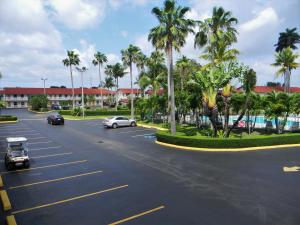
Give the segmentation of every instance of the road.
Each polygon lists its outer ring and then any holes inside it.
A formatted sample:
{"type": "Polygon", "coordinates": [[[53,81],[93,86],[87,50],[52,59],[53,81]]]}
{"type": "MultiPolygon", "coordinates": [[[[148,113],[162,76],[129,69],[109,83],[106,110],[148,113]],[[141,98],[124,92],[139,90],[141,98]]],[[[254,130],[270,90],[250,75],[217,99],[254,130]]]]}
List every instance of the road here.
{"type": "Polygon", "coordinates": [[[32,161],[30,169],[7,173],[2,161],[0,171],[12,205],[12,211],[0,215],[1,222],[5,224],[5,215],[15,214],[18,225],[97,225],[101,224],[160,225],[294,225],[300,225],[300,172],[283,172],[283,166],[300,166],[300,149],[296,148],[232,153],[218,153],[183,151],[157,145],[154,141],[153,134],[156,130],[137,127],[133,128],[105,129],[101,124],[101,120],[67,121],[64,126],[51,126],[46,123],[46,115],[42,114],[37,115],[23,110],[8,110],[1,113],[16,114],[22,120],[16,124],[0,124],[1,153],[4,157],[4,139],[8,136],[26,136],[29,140],[30,154],[32,161]]]}

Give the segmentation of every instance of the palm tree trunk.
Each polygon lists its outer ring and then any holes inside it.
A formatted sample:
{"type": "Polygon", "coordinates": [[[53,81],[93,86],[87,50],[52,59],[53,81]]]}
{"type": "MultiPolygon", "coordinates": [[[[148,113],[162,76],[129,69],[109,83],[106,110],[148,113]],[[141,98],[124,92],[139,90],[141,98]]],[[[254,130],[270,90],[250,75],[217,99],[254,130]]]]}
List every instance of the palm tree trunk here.
{"type": "Polygon", "coordinates": [[[168,61],[168,98],[170,110],[170,114],[171,130],[171,134],[175,135],[176,133],[176,129],[175,110],[175,103],[174,88],[173,69],[173,57],[172,53],[173,53],[172,45],[169,45],[168,50],[168,57],[167,55],[168,61]]]}
{"type": "Polygon", "coordinates": [[[71,79],[72,93],[72,107],[74,110],[75,105],[74,90],[73,76],[72,73],[72,65],[70,65],[70,71],[71,79]]]}
{"type": "Polygon", "coordinates": [[[103,108],[103,94],[102,85],[101,70],[101,66],[99,62],[99,72],[100,86],[101,101],[101,108],[103,108]]]}
{"type": "Polygon", "coordinates": [[[115,94],[116,98],[115,97],[116,100],[115,105],[115,109],[117,112],[118,102],[118,76],[116,79],[116,96],[115,94]]]}
{"type": "Polygon", "coordinates": [[[130,76],[131,90],[131,117],[133,120],[134,116],[134,107],[133,103],[134,105],[133,96],[133,83],[132,68],[132,62],[130,62],[130,76]]]}
{"type": "Polygon", "coordinates": [[[225,105],[224,110],[224,134],[228,132],[229,120],[229,111],[228,98],[225,98],[224,101],[225,105]]]}

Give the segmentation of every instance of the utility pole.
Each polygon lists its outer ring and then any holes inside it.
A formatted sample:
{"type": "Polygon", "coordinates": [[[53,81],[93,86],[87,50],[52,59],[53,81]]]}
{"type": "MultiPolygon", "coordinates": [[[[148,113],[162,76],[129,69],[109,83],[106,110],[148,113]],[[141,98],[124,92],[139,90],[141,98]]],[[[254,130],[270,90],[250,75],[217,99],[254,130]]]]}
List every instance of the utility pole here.
{"type": "Polygon", "coordinates": [[[83,111],[82,115],[83,117],[85,116],[84,103],[84,98],[83,83],[83,73],[87,71],[87,68],[85,67],[81,67],[83,68],[76,67],[77,71],[81,73],[81,85],[82,83],[81,91],[81,95],[82,101],[81,99],[82,107],[82,113],[83,111]]]}
{"type": "Polygon", "coordinates": [[[42,81],[43,79],[44,89],[44,95],[46,95],[45,82],[49,79],[47,78],[41,78],[42,81]]]}

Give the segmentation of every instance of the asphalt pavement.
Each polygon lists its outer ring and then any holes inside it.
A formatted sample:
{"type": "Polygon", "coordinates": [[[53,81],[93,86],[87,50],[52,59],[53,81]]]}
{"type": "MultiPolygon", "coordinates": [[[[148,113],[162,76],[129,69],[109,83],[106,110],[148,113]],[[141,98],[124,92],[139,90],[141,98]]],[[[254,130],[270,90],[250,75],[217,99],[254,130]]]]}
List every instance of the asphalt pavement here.
{"type": "Polygon", "coordinates": [[[5,224],[5,216],[11,214],[15,216],[18,225],[106,225],[110,224],[151,225],[290,225],[300,225],[300,172],[283,172],[283,166],[300,166],[300,148],[293,148],[247,152],[217,153],[187,151],[169,148],[155,144],[154,130],[140,127],[111,129],[103,128],[101,120],[66,121],[64,126],[47,125],[45,114],[34,114],[24,110],[5,110],[2,114],[16,114],[20,119],[20,123],[0,124],[0,134],[1,154],[4,158],[4,141],[6,136],[26,136],[29,141],[31,164],[30,169],[7,172],[2,159],[0,163],[0,172],[13,209],[0,215],[0,223],[5,224]]]}

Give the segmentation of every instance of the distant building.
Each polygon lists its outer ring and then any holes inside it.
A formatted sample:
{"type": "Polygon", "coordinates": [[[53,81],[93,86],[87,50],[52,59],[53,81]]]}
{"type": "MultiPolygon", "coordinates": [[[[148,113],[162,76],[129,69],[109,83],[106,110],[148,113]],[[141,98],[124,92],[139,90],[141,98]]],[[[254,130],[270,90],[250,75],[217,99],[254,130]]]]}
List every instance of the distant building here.
{"type": "MultiPolygon", "coordinates": [[[[44,94],[44,88],[20,88],[16,87],[14,88],[5,88],[0,91],[1,98],[6,104],[6,108],[27,108],[29,105],[29,99],[35,95],[44,94]]],[[[63,101],[72,101],[72,88],[46,88],[46,94],[49,100],[50,104],[59,104],[63,101]]],[[[90,95],[94,96],[94,102],[90,102],[89,105],[100,106],[101,104],[101,89],[84,88],[84,95],[90,95]]],[[[81,104],[81,88],[75,88],[74,90],[75,104],[81,104]]],[[[114,95],[116,92],[105,89],[102,89],[103,98],[105,103],[107,103],[109,95],[114,95]]]]}
{"type": "MultiPolygon", "coordinates": [[[[273,91],[278,92],[284,92],[284,87],[280,86],[273,86],[275,87],[269,86],[256,86],[253,91],[254,92],[258,94],[264,95],[273,91]]],[[[300,87],[291,87],[290,89],[290,93],[300,93],[300,87]]],[[[243,91],[243,88],[241,87],[236,90],[238,91],[243,91]]]]}

